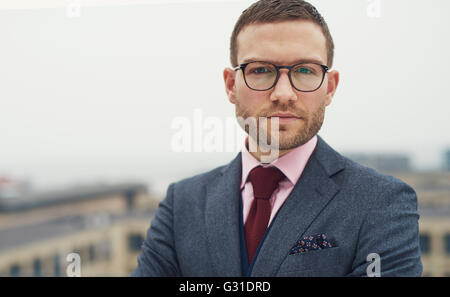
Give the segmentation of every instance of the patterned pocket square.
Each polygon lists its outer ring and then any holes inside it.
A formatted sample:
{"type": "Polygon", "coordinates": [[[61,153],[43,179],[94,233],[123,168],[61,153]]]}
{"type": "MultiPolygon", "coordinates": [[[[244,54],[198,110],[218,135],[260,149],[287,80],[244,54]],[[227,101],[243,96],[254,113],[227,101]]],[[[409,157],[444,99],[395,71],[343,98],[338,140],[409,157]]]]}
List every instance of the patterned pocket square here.
{"type": "Polygon", "coordinates": [[[328,237],[324,234],[317,234],[313,235],[308,235],[304,236],[300,239],[297,242],[291,249],[289,253],[290,254],[296,254],[305,253],[311,251],[335,247],[336,245],[334,241],[327,238],[328,237]]]}

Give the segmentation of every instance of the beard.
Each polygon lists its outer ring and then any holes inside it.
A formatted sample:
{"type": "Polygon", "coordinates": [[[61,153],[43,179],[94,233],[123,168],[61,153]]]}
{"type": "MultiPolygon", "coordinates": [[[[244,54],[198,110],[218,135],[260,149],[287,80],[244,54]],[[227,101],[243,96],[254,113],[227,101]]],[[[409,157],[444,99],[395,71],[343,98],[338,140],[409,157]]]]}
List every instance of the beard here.
{"type": "Polygon", "coordinates": [[[325,111],[325,102],[322,103],[317,110],[310,114],[303,112],[298,112],[294,107],[287,104],[280,104],[277,102],[273,105],[271,109],[267,111],[262,111],[257,114],[253,114],[246,108],[240,104],[240,100],[236,97],[236,117],[240,117],[245,120],[249,118],[255,118],[257,132],[253,134],[249,132],[249,125],[247,125],[238,120],[239,124],[254,141],[260,145],[266,146],[266,148],[275,149],[280,151],[293,149],[306,143],[318,133],[323,124],[325,111]],[[289,124],[279,124],[279,140],[277,146],[273,145],[273,141],[270,141],[271,137],[270,121],[268,120],[267,125],[261,124],[258,117],[266,117],[277,112],[289,112],[302,118],[296,121],[295,125],[289,124]],[[260,136],[259,132],[265,133],[270,144],[264,145],[267,142],[263,141],[259,142],[258,139],[254,139],[253,135],[260,136]],[[302,121],[302,123],[297,122],[302,121]]]}

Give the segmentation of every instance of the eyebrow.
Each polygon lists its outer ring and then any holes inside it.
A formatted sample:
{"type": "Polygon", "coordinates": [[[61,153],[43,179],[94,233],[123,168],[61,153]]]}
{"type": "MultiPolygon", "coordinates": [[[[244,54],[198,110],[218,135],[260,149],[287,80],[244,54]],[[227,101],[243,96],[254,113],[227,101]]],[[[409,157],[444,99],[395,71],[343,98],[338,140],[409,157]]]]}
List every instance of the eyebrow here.
{"type": "MultiPolygon", "coordinates": [[[[293,65],[301,63],[315,63],[323,65],[327,65],[326,64],[319,60],[311,58],[302,58],[304,59],[299,59],[294,61],[291,63],[289,63],[289,65],[293,65]]],[[[247,58],[249,59],[245,59],[241,64],[249,63],[251,62],[262,61],[272,63],[278,65],[280,65],[284,63],[279,63],[279,61],[272,60],[268,59],[254,58],[247,58]]]]}

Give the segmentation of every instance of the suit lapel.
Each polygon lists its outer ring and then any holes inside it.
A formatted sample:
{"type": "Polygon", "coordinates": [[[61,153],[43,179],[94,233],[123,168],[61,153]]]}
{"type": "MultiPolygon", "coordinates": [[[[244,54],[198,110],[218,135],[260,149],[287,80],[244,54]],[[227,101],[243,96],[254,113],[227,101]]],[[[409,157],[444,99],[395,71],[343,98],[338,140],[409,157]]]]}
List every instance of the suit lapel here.
{"type": "Polygon", "coordinates": [[[339,186],[329,177],[344,168],[343,159],[333,150],[319,137],[317,145],[315,150],[311,156],[299,180],[279,211],[273,222],[270,230],[265,239],[258,255],[252,271],[252,276],[274,276],[285,257],[288,255],[290,249],[295,243],[305,232],[310,225],[339,191],[339,186]]]}
{"type": "Polygon", "coordinates": [[[207,186],[205,215],[207,235],[211,258],[217,276],[223,276],[227,277],[234,276],[241,276],[240,244],[239,215],[239,200],[241,196],[240,189],[240,185],[242,172],[241,153],[227,166],[220,172],[220,175],[207,186]]]}

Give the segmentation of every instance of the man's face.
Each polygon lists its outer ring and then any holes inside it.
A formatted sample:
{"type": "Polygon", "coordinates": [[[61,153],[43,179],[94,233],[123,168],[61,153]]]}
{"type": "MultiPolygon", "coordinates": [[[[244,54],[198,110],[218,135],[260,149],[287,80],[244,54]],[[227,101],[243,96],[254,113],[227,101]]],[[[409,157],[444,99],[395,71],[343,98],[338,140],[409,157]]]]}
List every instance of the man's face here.
{"type": "MultiPolygon", "coordinates": [[[[227,68],[224,72],[224,76],[227,92],[230,102],[236,105],[236,116],[246,117],[268,117],[268,128],[264,129],[270,140],[270,130],[271,116],[278,113],[291,114],[295,116],[291,118],[278,117],[279,121],[279,147],[280,151],[292,149],[305,143],[313,137],[319,130],[323,123],[325,107],[330,104],[338,82],[338,73],[334,71],[327,73],[320,88],[313,92],[301,92],[292,87],[288,75],[288,69],[281,69],[279,80],[273,88],[266,91],[256,91],[247,87],[241,70],[237,71],[227,68]]],[[[279,65],[291,66],[304,60],[312,60],[324,65],[327,64],[326,40],[319,26],[309,21],[287,21],[276,23],[254,24],[248,25],[239,33],[237,41],[238,45],[238,64],[254,61],[264,61],[279,65]]]]}

